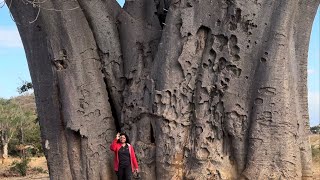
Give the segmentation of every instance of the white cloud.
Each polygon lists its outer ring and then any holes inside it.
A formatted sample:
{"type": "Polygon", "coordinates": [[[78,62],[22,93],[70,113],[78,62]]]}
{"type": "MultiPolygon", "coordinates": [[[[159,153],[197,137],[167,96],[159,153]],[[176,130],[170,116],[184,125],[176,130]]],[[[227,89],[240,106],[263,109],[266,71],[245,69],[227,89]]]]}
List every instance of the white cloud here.
{"type": "Polygon", "coordinates": [[[21,41],[20,36],[17,29],[13,28],[8,28],[0,27],[0,47],[3,48],[23,48],[23,46],[21,41]]]}
{"type": "Polygon", "coordinates": [[[312,69],[308,69],[308,71],[307,69],[308,75],[312,75],[316,73],[316,71],[312,69]]]}
{"type": "Polygon", "coordinates": [[[320,93],[318,92],[308,92],[308,96],[309,104],[312,105],[310,104],[314,105],[318,105],[319,107],[320,101],[319,103],[320,99],[320,93]]]}

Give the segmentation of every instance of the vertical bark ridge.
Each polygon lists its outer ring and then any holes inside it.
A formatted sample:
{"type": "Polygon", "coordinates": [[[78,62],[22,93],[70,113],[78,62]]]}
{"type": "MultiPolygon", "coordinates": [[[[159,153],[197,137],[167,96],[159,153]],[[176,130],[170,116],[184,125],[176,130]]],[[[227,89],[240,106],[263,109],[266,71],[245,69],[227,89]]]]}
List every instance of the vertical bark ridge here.
{"type": "Polygon", "coordinates": [[[34,89],[41,132],[42,143],[47,160],[48,167],[51,174],[60,174],[61,179],[68,179],[73,178],[69,169],[69,163],[68,159],[61,160],[63,159],[60,157],[67,157],[66,144],[62,119],[60,111],[60,104],[58,94],[57,77],[52,67],[52,63],[49,54],[48,41],[46,41],[46,33],[43,28],[43,21],[40,15],[37,21],[31,24],[29,22],[33,21],[37,15],[37,9],[30,4],[26,4],[21,1],[12,1],[10,8],[10,11],[15,19],[25,50],[27,58],[34,89]]]}
{"type": "MultiPolygon", "coordinates": [[[[69,66],[64,69],[58,69],[57,73],[59,80],[61,95],[64,113],[64,118],[66,122],[66,128],[78,132],[78,138],[82,139],[81,147],[83,146],[80,156],[81,166],[75,167],[79,169],[84,168],[80,177],[84,177],[87,179],[98,179],[96,178],[108,179],[112,178],[112,154],[105,152],[104,146],[111,143],[115,129],[110,106],[108,102],[108,96],[104,82],[101,75],[100,64],[95,40],[83,12],[75,10],[76,11],[64,11],[57,15],[59,20],[70,19],[74,17],[78,17],[77,22],[73,21],[64,23],[60,28],[62,30],[52,31],[48,30],[49,36],[54,37],[65,32],[68,38],[62,39],[58,42],[52,42],[51,46],[54,48],[52,57],[61,59],[61,48],[63,48],[63,59],[69,66]],[[86,75],[80,71],[85,67],[86,69],[86,75]]],[[[52,7],[59,7],[65,9],[74,6],[80,6],[76,3],[66,3],[54,2],[52,7]]],[[[49,23],[48,28],[53,28],[49,23]]]]}
{"type": "MultiPolygon", "coordinates": [[[[49,137],[47,142],[53,151],[57,150],[62,152],[51,152],[50,149],[46,149],[51,178],[70,179],[74,178],[99,179],[111,179],[113,175],[112,166],[112,154],[106,152],[105,145],[111,143],[115,129],[110,106],[108,103],[108,95],[101,74],[99,57],[93,35],[81,10],[66,10],[80,5],[76,2],[70,2],[62,3],[57,1],[53,2],[48,1],[41,5],[44,7],[55,9],[64,9],[61,12],[41,10],[40,15],[38,20],[39,24],[34,29],[34,31],[43,31],[42,39],[37,39],[30,45],[24,45],[31,50],[26,53],[32,56],[30,61],[38,62],[44,57],[48,57],[47,63],[45,67],[49,69],[46,77],[49,79],[43,79],[42,82],[49,85],[55,81],[57,85],[57,89],[53,88],[48,88],[47,92],[53,92],[53,102],[58,101],[57,105],[52,107],[52,112],[59,112],[59,102],[61,106],[61,113],[64,117],[58,117],[50,122],[45,122],[46,127],[52,125],[52,129],[57,128],[56,130],[43,133],[49,137]],[[41,58],[32,48],[37,47],[40,42],[43,54],[41,58]],[[70,135],[69,130],[79,132],[74,135],[70,135]],[[74,143],[75,138],[81,141],[80,148],[78,143],[74,143]],[[56,140],[59,147],[51,145],[56,140]],[[69,152],[81,148],[81,152],[69,152]],[[76,22],[71,20],[75,17],[79,18],[76,22]],[[77,169],[79,173],[82,168],[81,174],[76,174],[77,169]],[[83,68],[86,68],[86,74],[84,74],[83,68]],[[62,134],[58,138],[57,134],[62,134]],[[58,153],[61,157],[57,157],[58,153]],[[53,124],[56,122],[60,124],[53,124]]],[[[40,108],[39,107],[40,122],[45,121],[47,116],[41,117],[47,110],[40,108]]],[[[20,31],[21,34],[26,33],[31,30],[32,25],[20,31]]],[[[44,93],[39,91],[36,86],[35,93],[44,93]]],[[[40,102],[47,98],[45,93],[40,102]]],[[[21,9],[26,8],[24,4],[20,4],[21,9]]],[[[36,12],[36,9],[30,8],[31,11],[36,12]]],[[[41,73],[43,70],[35,66],[41,73]]],[[[38,80],[33,78],[33,83],[38,80]]]]}
{"type": "MultiPolygon", "coordinates": [[[[297,154],[300,150],[293,144],[299,144],[299,136],[305,136],[305,133],[295,134],[298,122],[301,122],[300,105],[293,97],[296,97],[298,81],[295,78],[296,71],[300,68],[295,56],[293,44],[298,33],[293,29],[296,17],[298,2],[278,3],[275,2],[272,9],[273,12],[280,12],[272,15],[267,25],[275,28],[265,32],[264,39],[266,45],[264,53],[260,59],[259,65],[256,69],[257,74],[262,74],[255,81],[260,87],[256,88],[257,84],[253,89],[258,89],[254,94],[255,99],[252,114],[256,117],[250,117],[251,121],[250,123],[251,127],[249,132],[250,136],[249,150],[247,166],[244,174],[249,174],[248,178],[265,178],[270,177],[294,179],[298,179],[304,176],[310,176],[310,172],[305,173],[301,173],[301,156],[297,154]],[[261,154],[263,149],[265,150],[265,154],[261,154]],[[286,139],[285,141],[279,140],[282,138],[286,139]],[[258,158],[264,155],[264,158],[258,158]],[[265,172],[269,170],[269,174],[265,172]]],[[[305,118],[304,122],[308,122],[305,118]]]]}
{"type": "MultiPolygon", "coordinates": [[[[274,139],[278,139],[278,134],[274,133],[279,126],[283,123],[279,116],[284,116],[284,114],[280,115],[275,109],[279,108],[279,106],[288,106],[283,102],[277,100],[276,104],[274,97],[284,95],[281,85],[282,84],[289,79],[285,78],[275,78],[280,75],[275,75],[280,72],[274,67],[272,61],[277,61],[279,68],[284,68],[279,71],[286,71],[285,68],[286,67],[285,62],[281,56],[278,50],[272,49],[272,44],[283,43],[287,43],[280,37],[279,32],[284,33],[282,23],[284,22],[277,21],[281,18],[278,18],[279,14],[273,15],[270,22],[272,26],[277,28],[267,33],[276,38],[270,40],[271,42],[266,43],[271,46],[266,48],[266,52],[275,52],[271,54],[264,53],[264,56],[260,60],[257,72],[264,75],[257,76],[255,82],[257,82],[256,88],[253,88],[259,90],[253,93],[257,95],[255,103],[253,107],[253,116],[250,123],[251,124],[249,145],[250,149],[249,150],[247,166],[244,174],[251,170],[253,170],[248,178],[267,178],[265,175],[278,177],[280,175],[275,171],[281,171],[282,166],[275,169],[265,170],[273,172],[268,174],[262,171],[262,169],[269,169],[263,166],[273,167],[272,162],[278,161],[273,157],[278,157],[275,154],[281,153],[277,147],[281,147],[281,145],[277,145],[277,141],[273,143],[274,139]],[[265,149],[266,153],[269,158],[259,158],[262,154],[252,157],[252,153],[257,152],[254,148],[261,148],[265,149]],[[256,168],[257,164],[253,165],[255,168],[250,167],[251,161],[255,161],[261,169],[256,168]],[[269,135],[265,134],[269,131],[269,135]],[[261,134],[264,138],[261,138],[261,134]]],[[[280,4],[275,3],[275,8],[284,8],[284,4],[278,3],[280,4]]],[[[281,19],[289,22],[288,18],[284,17],[281,19]]],[[[290,17],[290,15],[283,13],[284,16],[290,17]]],[[[281,13],[285,11],[277,11],[281,13]]],[[[286,151],[290,151],[290,149],[286,149],[286,151]]]]}
{"type": "Polygon", "coordinates": [[[318,0],[308,2],[302,1],[299,2],[301,5],[297,7],[296,14],[295,13],[296,22],[293,27],[295,32],[294,41],[295,55],[297,63],[297,70],[295,75],[297,76],[297,88],[298,96],[297,100],[300,104],[300,111],[301,117],[300,117],[297,125],[298,127],[297,133],[300,134],[299,140],[300,148],[301,163],[302,171],[302,178],[306,179],[311,178],[310,175],[312,174],[311,169],[312,166],[310,162],[311,161],[310,148],[308,134],[310,130],[309,124],[308,103],[307,75],[307,62],[308,60],[306,55],[308,52],[309,43],[313,21],[318,7],[319,8],[320,1],[318,0]]]}
{"type": "MultiPolygon", "coordinates": [[[[119,31],[124,62],[124,74],[127,84],[127,85],[123,94],[124,100],[121,118],[123,122],[122,130],[130,134],[131,141],[134,145],[140,165],[142,178],[147,179],[156,179],[155,170],[155,142],[151,142],[150,137],[152,129],[150,124],[153,124],[154,118],[152,114],[152,108],[154,89],[154,83],[150,76],[151,69],[161,36],[162,32],[160,24],[155,14],[156,10],[155,2],[148,0],[137,0],[135,1],[127,1],[124,6],[122,11],[119,15],[118,19],[119,23],[119,31]]],[[[155,139],[156,137],[156,130],[155,132],[155,139]]]]}
{"type": "MultiPolygon", "coordinates": [[[[183,87],[187,92],[188,82],[192,79],[184,80],[184,73],[180,64],[177,60],[183,51],[183,44],[187,42],[187,37],[183,38],[180,33],[181,21],[181,12],[178,4],[171,4],[167,15],[166,20],[158,50],[155,60],[153,64],[151,76],[155,83],[155,89],[153,107],[153,113],[159,117],[155,123],[158,128],[156,135],[156,175],[157,179],[168,179],[175,178],[179,179],[183,177],[184,171],[184,148],[188,140],[189,128],[190,122],[189,118],[191,108],[188,102],[191,101],[192,94],[182,92],[183,87]]],[[[194,42],[197,40],[193,39],[191,40],[194,42]]]]}
{"type": "Polygon", "coordinates": [[[66,138],[69,143],[67,145],[69,150],[70,149],[72,150],[68,151],[68,159],[70,163],[70,169],[72,176],[73,179],[86,179],[86,175],[84,173],[80,173],[84,171],[85,173],[86,166],[83,167],[81,163],[82,163],[81,147],[81,138],[77,138],[80,136],[79,132],[77,132],[70,130],[65,130],[67,131],[66,136],[66,138]]]}
{"type": "MultiPolygon", "coordinates": [[[[123,100],[122,94],[124,89],[125,82],[123,68],[123,62],[119,35],[117,27],[117,20],[118,14],[122,12],[121,8],[117,2],[113,0],[111,1],[93,1],[79,0],[80,7],[84,9],[84,13],[89,24],[96,41],[99,54],[101,60],[102,66],[101,70],[106,80],[106,84],[109,95],[109,100],[112,108],[114,108],[114,116],[116,124],[121,124],[121,112],[123,100]]],[[[120,131],[120,127],[117,126],[118,131],[120,131]]]]}

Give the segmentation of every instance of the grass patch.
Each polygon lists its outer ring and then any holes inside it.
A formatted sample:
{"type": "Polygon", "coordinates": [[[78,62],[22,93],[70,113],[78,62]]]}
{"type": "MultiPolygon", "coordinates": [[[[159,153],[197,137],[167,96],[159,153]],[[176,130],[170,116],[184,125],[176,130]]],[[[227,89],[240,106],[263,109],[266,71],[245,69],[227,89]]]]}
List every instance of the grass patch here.
{"type": "Polygon", "coordinates": [[[311,146],[312,154],[312,158],[314,162],[320,162],[320,145],[313,145],[311,146]]]}
{"type": "Polygon", "coordinates": [[[34,167],[30,170],[37,173],[48,173],[48,171],[43,169],[42,167],[34,167]]]}

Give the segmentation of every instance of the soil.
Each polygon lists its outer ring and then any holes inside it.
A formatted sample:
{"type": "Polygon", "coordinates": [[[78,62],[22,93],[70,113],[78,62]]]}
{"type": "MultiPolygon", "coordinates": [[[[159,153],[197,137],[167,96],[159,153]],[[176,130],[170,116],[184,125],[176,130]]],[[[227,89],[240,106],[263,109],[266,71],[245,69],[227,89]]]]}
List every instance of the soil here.
{"type": "Polygon", "coordinates": [[[20,161],[20,159],[18,158],[14,158],[10,157],[6,159],[5,159],[2,165],[0,161],[0,179],[3,180],[26,180],[28,179],[47,180],[51,179],[49,177],[47,165],[45,157],[32,157],[30,162],[29,163],[30,170],[27,171],[27,176],[23,177],[19,176],[19,174],[11,172],[9,170],[12,165],[13,162],[16,161],[20,161]],[[42,171],[44,172],[40,172],[36,170],[31,170],[35,168],[36,168],[42,171]]]}
{"type": "MultiPolygon", "coordinates": [[[[29,165],[31,168],[29,169],[36,168],[41,169],[46,172],[44,173],[40,173],[37,171],[28,171],[27,176],[23,177],[17,175],[19,174],[10,173],[9,170],[13,161],[19,161],[19,158],[14,158],[8,157],[4,162],[2,165],[0,161],[0,179],[5,180],[26,180],[28,179],[47,180],[51,179],[49,177],[47,165],[45,157],[35,157],[31,158],[29,165]]],[[[316,157],[313,160],[313,165],[314,179],[320,179],[320,154],[316,157]]],[[[315,135],[310,135],[309,142],[310,140],[310,145],[316,146],[320,146],[320,136],[318,133],[317,135],[313,134],[315,135]]]]}
{"type": "MultiPolygon", "coordinates": [[[[313,167],[314,179],[320,179],[320,154],[316,154],[318,155],[315,157],[313,157],[313,167]]],[[[320,147],[320,134],[312,134],[314,135],[310,135],[309,138],[310,145],[315,147],[320,148],[319,145],[320,147]]]]}

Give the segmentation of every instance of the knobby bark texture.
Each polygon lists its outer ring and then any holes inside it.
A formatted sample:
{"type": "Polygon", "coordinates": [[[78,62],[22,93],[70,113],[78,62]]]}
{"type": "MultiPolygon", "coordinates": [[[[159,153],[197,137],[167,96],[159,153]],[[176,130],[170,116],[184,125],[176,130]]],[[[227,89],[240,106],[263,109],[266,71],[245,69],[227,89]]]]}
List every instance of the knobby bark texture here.
{"type": "Polygon", "coordinates": [[[308,143],[307,64],[308,43],[314,16],[320,0],[303,0],[287,1],[263,0],[127,0],[122,9],[115,0],[75,0],[71,1],[55,0],[40,1],[10,0],[7,3],[17,25],[25,48],[35,93],[44,147],[51,179],[111,179],[116,177],[113,171],[113,154],[108,148],[117,131],[124,131],[128,133],[138,157],[142,179],[308,179],[312,178],[310,147],[308,143]]]}

